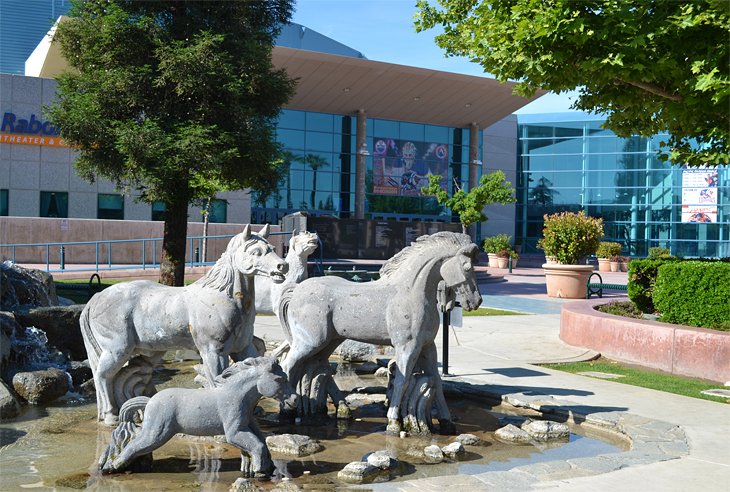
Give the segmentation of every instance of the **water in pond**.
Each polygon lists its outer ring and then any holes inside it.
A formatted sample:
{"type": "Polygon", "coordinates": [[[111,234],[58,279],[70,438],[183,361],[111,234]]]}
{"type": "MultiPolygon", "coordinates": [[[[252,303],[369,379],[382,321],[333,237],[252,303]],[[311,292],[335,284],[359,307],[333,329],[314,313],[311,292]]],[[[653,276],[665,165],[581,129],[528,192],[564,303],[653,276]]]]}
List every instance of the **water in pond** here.
{"type": "MultiPolygon", "coordinates": [[[[220,440],[178,436],[154,452],[154,471],[150,473],[99,475],[95,463],[109,441],[111,429],[96,423],[96,404],[68,397],[54,405],[43,408],[28,406],[17,420],[0,424],[0,490],[46,489],[77,489],[127,491],[150,490],[189,490],[226,491],[239,476],[240,456],[236,449],[220,440]]],[[[534,462],[589,456],[620,451],[620,446],[575,432],[567,442],[550,444],[517,446],[502,443],[493,438],[492,432],[514,417],[499,412],[506,410],[474,400],[449,400],[458,432],[475,434],[483,440],[483,446],[467,446],[467,453],[459,460],[434,465],[424,463],[418,452],[430,444],[446,445],[454,439],[450,436],[435,435],[425,439],[411,437],[404,439],[384,434],[386,419],[377,412],[354,411],[355,420],[346,422],[331,420],[314,425],[278,425],[272,417],[277,407],[274,401],[263,399],[262,404],[266,413],[258,420],[264,433],[292,433],[308,435],[321,441],[326,449],[308,457],[295,458],[274,454],[279,478],[258,485],[264,489],[274,488],[283,476],[302,486],[334,488],[338,485],[337,474],[348,462],[360,460],[366,453],[383,449],[395,450],[402,466],[390,476],[380,479],[405,480],[430,476],[479,473],[492,470],[502,470],[534,462]]],[[[193,376],[192,363],[180,363],[156,372],[157,389],[173,386],[190,386],[193,376]]],[[[344,389],[373,385],[373,380],[349,373],[337,381],[344,389]]]]}

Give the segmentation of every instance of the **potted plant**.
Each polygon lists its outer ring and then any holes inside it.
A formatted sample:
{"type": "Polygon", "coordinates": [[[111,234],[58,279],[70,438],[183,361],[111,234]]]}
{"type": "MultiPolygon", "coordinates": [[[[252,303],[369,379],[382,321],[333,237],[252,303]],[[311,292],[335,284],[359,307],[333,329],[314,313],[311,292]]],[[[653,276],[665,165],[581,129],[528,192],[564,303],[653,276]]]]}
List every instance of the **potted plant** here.
{"type": "Polygon", "coordinates": [[[510,256],[510,250],[504,249],[497,253],[498,267],[498,268],[505,269],[508,267],[508,264],[510,256]]]}
{"type": "Polygon", "coordinates": [[[489,267],[498,268],[498,254],[504,250],[511,250],[510,243],[511,236],[504,234],[497,234],[497,235],[486,238],[483,243],[483,247],[489,258],[489,267]]]}
{"type": "Polygon", "coordinates": [[[620,265],[621,261],[621,257],[618,255],[613,255],[610,259],[610,271],[613,272],[619,272],[621,269],[620,265]]]}
{"type": "Polygon", "coordinates": [[[512,268],[516,268],[518,263],[519,255],[517,251],[515,250],[511,250],[510,252],[510,256],[512,260],[512,268]]]}
{"type": "Polygon", "coordinates": [[[620,271],[623,272],[628,272],[628,265],[630,261],[630,257],[625,256],[621,256],[620,259],[620,271]]]}
{"type": "Polygon", "coordinates": [[[621,250],[621,244],[616,242],[610,242],[602,241],[599,245],[596,251],[596,255],[598,259],[599,272],[606,272],[611,271],[610,266],[611,258],[620,254],[621,250]]]}
{"type": "Polygon", "coordinates": [[[593,265],[585,265],[585,258],[596,252],[603,236],[603,219],[587,216],[584,211],[576,212],[564,212],[544,216],[543,238],[539,240],[538,247],[545,252],[546,257],[553,257],[556,263],[546,263],[542,266],[545,272],[548,295],[552,297],[573,298],[584,298],[587,280],[593,269],[593,265]]]}

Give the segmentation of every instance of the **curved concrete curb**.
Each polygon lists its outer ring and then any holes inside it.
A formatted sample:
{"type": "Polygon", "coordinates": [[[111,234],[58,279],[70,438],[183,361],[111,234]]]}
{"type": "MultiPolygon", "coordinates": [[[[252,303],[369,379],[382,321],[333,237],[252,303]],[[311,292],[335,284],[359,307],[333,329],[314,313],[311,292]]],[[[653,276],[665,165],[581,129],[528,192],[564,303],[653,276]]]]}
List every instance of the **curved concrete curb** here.
{"type": "Polygon", "coordinates": [[[498,471],[469,475],[434,477],[395,483],[371,484],[371,488],[376,491],[405,490],[436,490],[440,486],[460,486],[470,490],[522,491],[534,488],[551,481],[602,474],[618,470],[630,466],[643,465],[680,458],[690,453],[687,438],[682,428],[676,425],[623,412],[598,412],[585,415],[580,412],[586,406],[557,400],[550,396],[533,396],[520,393],[501,394],[490,390],[488,385],[476,385],[461,381],[444,381],[444,390],[458,395],[485,398],[494,402],[500,401],[517,408],[528,409],[541,413],[543,418],[593,426],[630,442],[630,450],[591,457],[537,463],[518,467],[505,471],[498,471]]]}
{"type": "Polygon", "coordinates": [[[730,380],[730,332],[713,330],[612,315],[595,310],[594,306],[610,302],[604,299],[568,303],[561,307],[560,339],[569,345],[593,349],[610,358],[641,365],[680,375],[705,379],[723,383],[730,380]]]}

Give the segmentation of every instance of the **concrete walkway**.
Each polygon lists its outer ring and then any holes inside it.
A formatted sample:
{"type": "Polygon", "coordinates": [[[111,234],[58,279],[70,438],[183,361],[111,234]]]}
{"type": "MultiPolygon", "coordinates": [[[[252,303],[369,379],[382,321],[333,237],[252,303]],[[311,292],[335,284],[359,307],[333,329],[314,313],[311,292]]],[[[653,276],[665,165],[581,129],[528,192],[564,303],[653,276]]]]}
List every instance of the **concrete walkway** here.
{"type": "MultiPolygon", "coordinates": [[[[463,384],[489,395],[496,395],[511,403],[527,402],[533,408],[557,409],[591,421],[616,422],[615,428],[630,434],[634,442],[631,451],[614,455],[535,465],[507,471],[422,479],[366,486],[378,491],[509,490],[622,491],[727,491],[730,474],[730,405],[705,401],[547,369],[533,364],[554,361],[584,360],[597,355],[591,351],[566,345],[559,340],[559,309],[564,301],[548,298],[544,292],[544,277],[541,269],[520,269],[504,276],[504,282],[480,284],[486,306],[539,314],[516,316],[465,317],[461,328],[454,328],[449,338],[449,374],[444,380],[457,385],[463,384]]],[[[269,340],[281,340],[283,336],[275,318],[259,316],[256,323],[256,334],[269,340]]],[[[605,282],[626,283],[626,273],[610,273],[603,276],[605,282]]],[[[437,336],[440,361],[442,333],[437,336]]]]}

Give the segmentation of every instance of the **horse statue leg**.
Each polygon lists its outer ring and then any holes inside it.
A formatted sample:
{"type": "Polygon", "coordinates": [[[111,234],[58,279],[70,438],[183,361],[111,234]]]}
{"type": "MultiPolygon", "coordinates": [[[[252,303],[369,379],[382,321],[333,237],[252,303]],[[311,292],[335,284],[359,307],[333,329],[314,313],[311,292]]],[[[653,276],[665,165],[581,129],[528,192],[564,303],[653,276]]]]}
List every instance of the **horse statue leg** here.
{"type": "Polygon", "coordinates": [[[130,354],[129,350],[113,353],[104,349],[100,354],[94,377],[95,386],[97,395],[98,419],[103,421],[108,425],[114,425],[117,423],[118,403],[115,398],[114,383],[114,377],[129,359],[130,354]]]}
{"type": "Polygon", "coordinates": [[[451,417],[445,398],[443,391],[443,386],[441,378],[438,372],[438,360],[436,344],[432,341],[425,344],[421,352],[421,368],[425,374],[433,378],[435,394],[435,401],[439,418],[439,432],[443,435],[451,435],[456,434],[456,429],[451,417]]]}
{"type": "Polygon", "coordinates": [[[228,354],[224,354],[213,349],[207,348],[201,348],[200,353],[203,363],[203,369],[206,381],[203,384],[205,388],[215,388],[215,378],[223,372],[228,366],[228,354]]]}
{"type": "Polygon", "coordinates": [[[393,387],[391,401],[387,413],[388,422],[386,431],[390,433],[399,433],[402,429],[400,418],[400,408],[403,402],[403,397],[414,369],[417,360],[420,354],[420,350],[414,340],[410,342],[396,347],[396,372],[393,387]]]}
{"type": "Polygon", "coordinates": [[[248,428],[238,429],[225,429],[225,434],[227,442],[235,446],[241,450],[241,471],[244,478],[253,478],[257,477],[270,476],[274,469],[274,465],[263,435],[256,425],[250,421],[248,428]]]}

